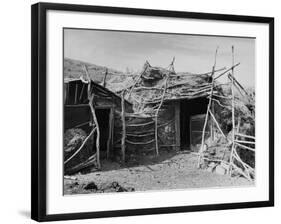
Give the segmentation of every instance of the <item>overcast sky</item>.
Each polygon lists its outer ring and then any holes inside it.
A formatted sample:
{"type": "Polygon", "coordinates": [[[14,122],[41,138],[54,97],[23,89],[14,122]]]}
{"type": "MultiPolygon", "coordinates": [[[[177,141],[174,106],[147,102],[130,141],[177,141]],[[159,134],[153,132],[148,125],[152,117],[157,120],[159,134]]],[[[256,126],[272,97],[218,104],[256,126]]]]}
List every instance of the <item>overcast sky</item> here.
{"type": "Polygon", "coordinates": [[[203,73],[211,70],[214,62],[215,47],[219,46],[217,61],[217,68],[228,67],[232,65],[231,46],[234,45],[235,53],[235,63],[240,62],[240,64],[235,71],[235,76],[240,82],[246,86],[254,86],[255,74],[255,39],[245,38],[209,36],[183,35],[149,33],[127,32],[72,29],[64,29],[64,56],[70,58],[80,60],[98,65],[106,66],[121,71],[126,71],[126,68],[132,69],[139,72],[147,59],[152,66],[167,67],[175,55],[175,71],[182,72],[203,73]]]}

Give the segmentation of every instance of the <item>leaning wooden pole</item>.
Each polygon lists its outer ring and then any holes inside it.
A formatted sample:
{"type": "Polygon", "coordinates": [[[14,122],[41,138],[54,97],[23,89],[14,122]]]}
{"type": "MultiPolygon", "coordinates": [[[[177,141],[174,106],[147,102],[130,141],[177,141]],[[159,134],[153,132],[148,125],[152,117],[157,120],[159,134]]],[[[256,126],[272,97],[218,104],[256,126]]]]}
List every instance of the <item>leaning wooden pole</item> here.
{"type": "Polygon", "coordinates": [[[174,67],[175,57],[173,57],[171,64],[169,66],[169,72],[166,78],[162,95],[159,106],[158,107],[155,114],[155,148],[156,154],[158,157],[159,153],[158,136],[158,117],[161,106],[162,107],[164,100],[168,85],[168,82],[171,72],[175,73],[174,67]]]}
{"type": "Polygon", "coordinates": [[[96,150],[97,168],[99,169],[101,168],[100,159],[100,130],[98,122],[96,115],[94,106],[93,105],[94,93],[91,93],[91,80],[86,65],[84,65],[84,69],[88,80],[87,92],[88,96],[89,106],[90,107],[93,118],[93,122],[96,129],[97,134],[96,135],[96,150]]]}
{"type": "Polygon", "coordinates": [[[125,152],[126,144],[125,146],[126,138],[126,131],[125,114],[125,102],[124,98],[125,92],[124,90],[122,93],[121,103],[121,107],[122,111],[121,111],[122,127],[122,137],[121,142],[122,158],[122,162],[125,163],[125,156],[126,150],[125,152]]]}
{"type": "MultiPolygon", "coordinates": [[[[231,177],[232,171],[233,159],[233,155],[235,148],[234,141],[235,143],[235,119],[234,98],[234,68],[232,67],[232,72],[231,77],[232,75],[231,84],[232,102],[232,145],[231,149],[229,167],[228,172],[231,177]]],[[[232,46],[232,66],[234,65],[234,46],[232,46]]]]}
{"type": "Polygon", "coordinates": [[[215,61],[212,69],[212,73],[211,75],[212,79],[211,90],[209,98],[209,102],[207,108],[207,110],[204,123],[202,134],[201,146],[199,152],[198,160],[197,164],[197,168],[200,168],[201,162],[203,156],[203,152],[205,139],[205,135],[208,119],[208,118],[212,103],[212,98],[214,86],[214,82],[215,80],[213,76],[214,74],[216,64],[216,60],[218,48],[217,47],[215,54],[215,61]]]}
{"type": "Polygon", "coordinates": [[[94,123],[96,126],[96,134],[97,132],[96,139],[96,148],[97,164],[97,168],[99,169],[101,168],[100,159],[100,130],[96,115],[94,105],[93,107],[93,103],[94,95],[92,94],[89,99],[89,104],[93,118],[94,123]]]}
{"type": "Polygon", "coordinates": [[[137,84],[138,84],[141,79],[142,75],[146,72],[147,68],[150,66],[148,62],[146,60],[146,62],[143,69],[139,75],[136,79],[134,83],[129,92],[128,96],[128,100],[129,100],[133,91],[133,90],[137,84]]]}
{"type": "MultiPolygon", "coordinates": [[[[210,128],[211,140],[214,141],[214,122],[215,121],[211,120],[210,128]]],[[[212,103],[211,108],[211,113],[214,114],[214,103],[212,103]]]]}
{"type": "Polygon", "coordinates": [[[158,157],[159,153],[158,136],[158,117],[161,106],[162,107],[164,100],[167,88],[169,76],[171,74],[169,73],[166,78],[163,91],[160,103],[156,111],[155,116],[155,148],[156,154],[158,157]]]}

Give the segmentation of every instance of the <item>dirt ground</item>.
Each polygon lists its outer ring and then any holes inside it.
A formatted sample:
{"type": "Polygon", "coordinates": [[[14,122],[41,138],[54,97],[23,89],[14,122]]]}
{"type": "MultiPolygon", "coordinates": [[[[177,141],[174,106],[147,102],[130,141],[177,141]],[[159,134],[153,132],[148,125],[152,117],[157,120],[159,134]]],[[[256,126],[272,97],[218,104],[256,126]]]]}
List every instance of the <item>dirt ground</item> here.
{"type": "Polygon", "coordinates": [[[121,165],[115,162],[102,161],[102,171],[97,171],[85,174],[81,174],[81,173],[71,176],[71,179],[67,178],[64,179],[64,194],[77,194],[88,193],[107,192],[136,191],[159,190],[176,189],[199,188],[222,187],[254,185],[244,178],[240,177],[230,177],[226,175],[221,175],[196,168],[197,156],[187,151],[181,151],[179,152],[166,152],[156,158],[153,156],[147,156],[140,160],[133,160],[122,167],[121,165]]]}

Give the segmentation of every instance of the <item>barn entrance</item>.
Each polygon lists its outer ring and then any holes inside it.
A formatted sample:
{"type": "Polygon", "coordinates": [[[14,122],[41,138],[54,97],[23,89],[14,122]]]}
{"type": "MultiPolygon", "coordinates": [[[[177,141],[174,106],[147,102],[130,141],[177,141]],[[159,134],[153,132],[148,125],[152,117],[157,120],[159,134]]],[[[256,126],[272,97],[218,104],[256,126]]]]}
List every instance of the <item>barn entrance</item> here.
{"type": "Polygon", "coordinates": [[[201,139],[205,116],[207,110],[208,100],[207,98],[196,98],[198,99],[186,100],[181,100],[180,105],[180,141],[181,149],[191,149],[194,145],[199,144],[201,143],[201,139]]]}

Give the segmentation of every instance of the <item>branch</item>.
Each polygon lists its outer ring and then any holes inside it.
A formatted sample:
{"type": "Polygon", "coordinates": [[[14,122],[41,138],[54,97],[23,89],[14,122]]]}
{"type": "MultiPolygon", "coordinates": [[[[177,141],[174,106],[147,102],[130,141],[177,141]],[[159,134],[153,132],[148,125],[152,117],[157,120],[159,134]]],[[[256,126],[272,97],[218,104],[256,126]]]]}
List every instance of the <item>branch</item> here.
{"type": "Polygon", "coordinates": [[[96,130],[96,126],[95,128],[93,128],[89,135],[86,137],[82,144],[76,152],[64,162],[64,164],[68,163],[73,158],[80,152],[88,140],[92,135],[95,131],[96,130]]]}

